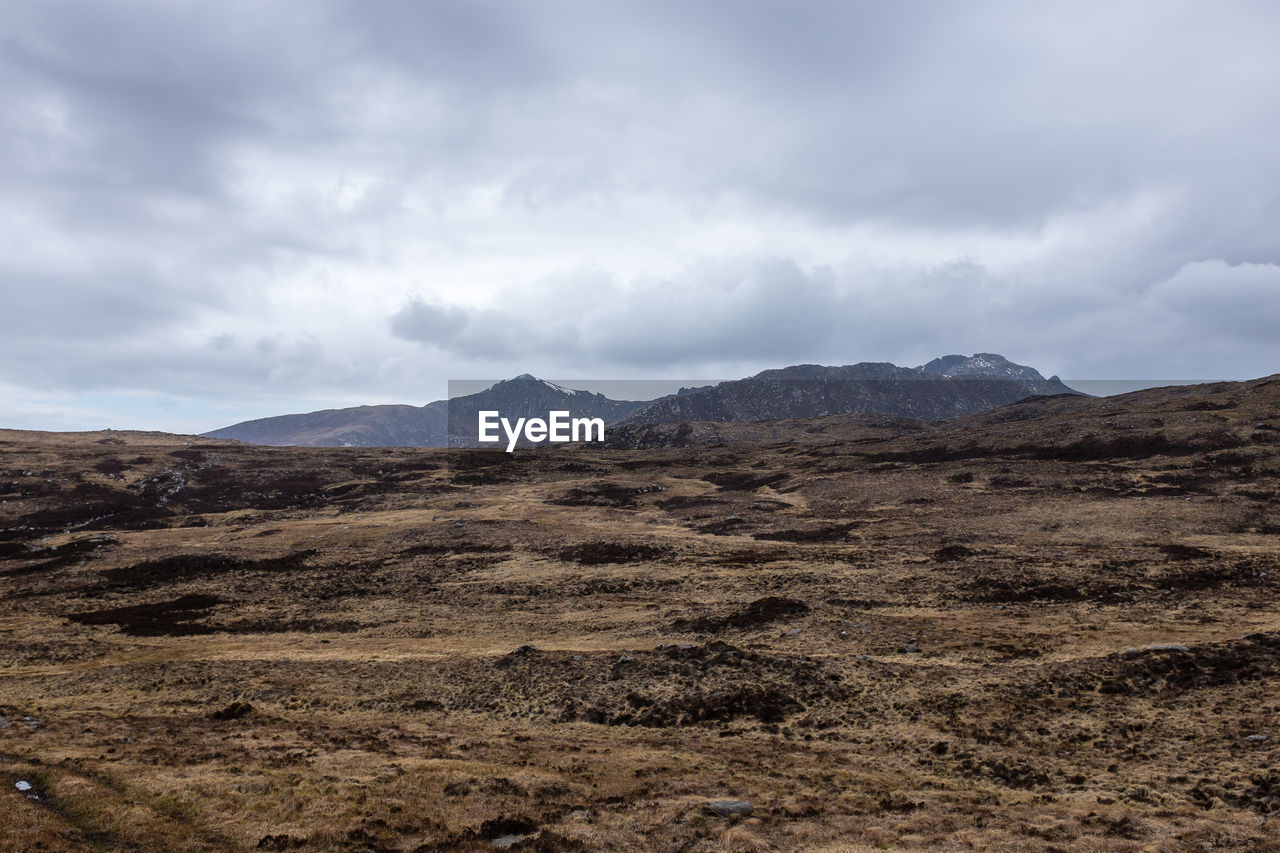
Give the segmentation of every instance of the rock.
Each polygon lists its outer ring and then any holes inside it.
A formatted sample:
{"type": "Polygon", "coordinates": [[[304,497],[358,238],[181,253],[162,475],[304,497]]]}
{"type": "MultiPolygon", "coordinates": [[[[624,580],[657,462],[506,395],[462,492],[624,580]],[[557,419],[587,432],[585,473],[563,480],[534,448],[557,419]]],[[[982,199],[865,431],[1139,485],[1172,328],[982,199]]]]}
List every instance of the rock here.
{"type": "Polygon", "coordinates": [[[493,839],[491,842],[492,846],[497,849],[509,849],[525,841],[536,837],[536,835],[508,834],[493,839]]]}
{"type": "Polygon", "coordinates": [[[1253,734],[1245,737],[1244,739],[1246,742],[1259,743],[1267,741],[1269,737],[1265,734],[1253,734]]]}
{"type": "Polygon", "coordinates": [[[744,817],[751,815],[755,810],[751,803],[740,800],[713,800],[707,802],[703,808],[706,812],[715,816],[727,818],[744,817]]]}

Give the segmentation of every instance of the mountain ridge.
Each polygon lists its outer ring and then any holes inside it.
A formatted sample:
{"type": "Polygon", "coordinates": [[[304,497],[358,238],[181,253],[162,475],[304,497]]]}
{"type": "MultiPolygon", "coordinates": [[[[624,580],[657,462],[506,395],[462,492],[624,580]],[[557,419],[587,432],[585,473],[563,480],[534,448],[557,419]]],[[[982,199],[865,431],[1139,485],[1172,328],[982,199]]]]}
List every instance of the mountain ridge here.
{"type": "Polygon", "coordinates": [[[988,352],[970,356],[946,355],[916,367],[900,367],[886,361],[837,366],[803,364],[765,370],[753,376],[712,385],[680,389],[677,393],[645,401],[614,400],[597,393],[566,388],[524,373],[478,392],[418,406],[398,404],[330,409],[256,419],[205,432],[203,436],[277,446],[462,446],[474,444],[476,412],[494,409],[512,417],[544,417],[551,410],[570,410],[576,416],[601,418],[611,425],[697,421],[748,422],[839,414],[883,414],[934,420],[982,411],[1037,394],[1075,393],[1055,376],[1046,380],[1038,371],[988,352]]]}

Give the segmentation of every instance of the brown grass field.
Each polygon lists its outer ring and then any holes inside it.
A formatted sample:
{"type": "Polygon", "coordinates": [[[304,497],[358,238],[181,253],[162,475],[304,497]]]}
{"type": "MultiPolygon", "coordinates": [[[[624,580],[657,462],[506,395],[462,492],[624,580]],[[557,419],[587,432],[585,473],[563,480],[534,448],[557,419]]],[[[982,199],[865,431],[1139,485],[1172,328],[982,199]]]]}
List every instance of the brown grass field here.
{"type": "Polygon", "coordinates": [[[158,433],[0,433],[0,851],[247,850],[350,851],[519,850],[808,851],[927,850],[1280,851],[1280,666],[1280,377],[1245,383],[1160,389],[1100,400],[1045,398],[942,424],[853,417],[694,429],[704,446],[622,450],[588,447],[516,451],[265,448],[158,433]],[[750,801],[753,814],[726,820],[704,808],[718,798],[750,801]]]}

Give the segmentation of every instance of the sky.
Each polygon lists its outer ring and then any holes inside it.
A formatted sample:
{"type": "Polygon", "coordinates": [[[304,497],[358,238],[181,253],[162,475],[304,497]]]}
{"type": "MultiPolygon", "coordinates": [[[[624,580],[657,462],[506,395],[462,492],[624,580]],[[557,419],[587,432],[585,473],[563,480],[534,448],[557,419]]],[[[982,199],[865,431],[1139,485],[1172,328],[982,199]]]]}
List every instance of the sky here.
{"type": "Polygon", "coordinates": [[[1265,2],[754,2],[750,0],[239,2],[9,0],[0,24],[0,428],[209,430],[252,417],[362,404],[423,403],[445,396],[447,380],[524,374],[556,378],[735,378],[786,364],[885,361],[914,366],[946,353],[994,352],[1068,379],[1252,378],[1280,372],[1280,3],[1265,2]]]}

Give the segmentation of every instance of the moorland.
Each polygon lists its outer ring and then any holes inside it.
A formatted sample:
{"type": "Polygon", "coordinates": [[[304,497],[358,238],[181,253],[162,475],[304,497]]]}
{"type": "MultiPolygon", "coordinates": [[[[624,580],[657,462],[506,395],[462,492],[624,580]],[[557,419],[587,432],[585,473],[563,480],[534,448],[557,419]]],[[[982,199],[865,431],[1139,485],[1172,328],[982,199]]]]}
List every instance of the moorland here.
{"type": "Polygon", "coordinates": [[[848,415],[765,423],[646,426],[609,445],[516,450],[266,447],[154,432],[0,433],[0,850],[668,850],[1280,850],[1280,480],[1280,376],[1250,382],[1154,389],[1112,398],[1042,397],[944,422],[848,415]]]}

